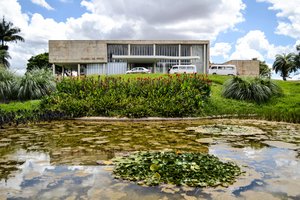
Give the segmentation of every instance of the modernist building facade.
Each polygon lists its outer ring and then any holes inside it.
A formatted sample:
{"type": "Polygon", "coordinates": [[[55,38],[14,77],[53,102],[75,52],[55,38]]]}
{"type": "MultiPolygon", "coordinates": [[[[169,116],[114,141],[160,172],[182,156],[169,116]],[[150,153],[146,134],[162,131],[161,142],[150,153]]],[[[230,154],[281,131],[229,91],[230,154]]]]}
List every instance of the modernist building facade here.
{"type": "Polygon", "coordinates": [[[145,67],[149,69],[154,73],[167,73],[169,67],[176,65],[196,65],[198,73],[206,73],[209,65],[209,40],[49,40],[49,62],[53,64],[53,73],[55,73],[55,66],[58,65],[63,67],[63,69],[75,69],[78,73],[87,75],[98,74],[104,74],[108,75],[113,74],[123,74],[128,70],[134,67],[145,67]]]}

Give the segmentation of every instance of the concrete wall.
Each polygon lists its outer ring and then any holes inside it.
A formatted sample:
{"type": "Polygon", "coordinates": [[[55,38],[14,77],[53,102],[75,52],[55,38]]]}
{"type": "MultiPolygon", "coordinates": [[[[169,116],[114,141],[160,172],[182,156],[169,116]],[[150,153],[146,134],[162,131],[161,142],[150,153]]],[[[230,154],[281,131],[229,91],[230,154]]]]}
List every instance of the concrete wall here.
{"type": "Polygon", "coordinates": [[[104,41],[94,40],[49,40],[49,63],[61,64],[82,63],[82,64],[89,63],[107,63],[107,46],[104,41]]]}
{"type": "Polygon", "coordinates": [[[246,76],[259,76],[259,61],[257,60],[231,60],[223,64],[231,64],[236,66],[237,67],[237,71],[239,75],[246,76]]]}

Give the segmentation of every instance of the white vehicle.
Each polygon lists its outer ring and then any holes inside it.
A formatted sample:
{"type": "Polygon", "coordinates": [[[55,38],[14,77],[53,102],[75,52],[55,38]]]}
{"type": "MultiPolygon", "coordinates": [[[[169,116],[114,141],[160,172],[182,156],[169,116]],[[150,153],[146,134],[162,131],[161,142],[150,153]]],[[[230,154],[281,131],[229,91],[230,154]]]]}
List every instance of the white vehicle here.
{"type": "Polygon", "coordinates": [[[189,74],[197,73],[197,70],[195,65],[176,65],[172,66],[172,67],[169,72],[171,74],[180,74],[184,73],[189,74]]]}
{"type": "Polygon", "coordinates": [[[213,65],[209,68],[208,73],[208,74],[225,75],[237,75],[237,73],[236,66],[234,65],[213,65]]]}
{"type": "Polygon", "coordinates": [[[151,71],[150,70],[143,67],[137,67],[135,68],[134,68],[128,71],[126,71],[126,74],[130,74],[141,73],[151,73],[151,71]]]}

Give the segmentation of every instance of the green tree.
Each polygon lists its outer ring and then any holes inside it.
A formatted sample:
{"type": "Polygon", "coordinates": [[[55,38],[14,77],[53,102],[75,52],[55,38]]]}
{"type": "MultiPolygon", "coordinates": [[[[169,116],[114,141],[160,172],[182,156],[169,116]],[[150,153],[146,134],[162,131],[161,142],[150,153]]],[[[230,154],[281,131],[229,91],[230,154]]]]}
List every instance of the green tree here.
{"type": "Polygon", "coordinates": [[[273,71],[274,69],[276,73],[280,72],[280,74],[284,81],[286,81],[286,77],[288,77],[291,72],[296,71],[295,56],[297,56],[293,53],[288,53],[290,54],[285,54],[279,55],[281,54],[276,55],[276,58],[274,63],[273,64],[273,71]]]}
{"type": "Polygon", "coordinates": [[[1,64],[5,65],[3,66],[5,67],[9,67],[9,64],[7,59],[10,58],[10,57],[7,51],[8,51],[7,41],[8,42],[15,42],[20,41],[24,42],[24,38],[22,36],[18,35],[21,31],[20,28],[16,27],[15,28],[12,22],[10,22],[6,21],[4,17],[0,23],[0,48],[1,52],[0,56],[1,64]]]}
{"type": "Polygon", "coordinates": [[[271,70],[265,62],[266,61],[259,61],[259,73],[261,77],[265,77],[270,78],[271,76],[271,70]]]}
{"type": "Polygon", "coordinates": [[[30,71],[34,69],[51,69],[51,64],[49,62],[49,57],[48,53],[41,53],[43,54],[39,54],[35,56],[33,56],[28,60],[27,67],[27,71],[30,71]]]}
{"type": "Polygon", "coordinates": [[[297,49],[298,53],[299,54],[295,55],[294,62],[296,66],[295,65],[296,69],[300,69],[300,44],[296,46],[296,51],[297,49]]]}
{"type": "Polygon", "coordinates": [[[17,34],[21,32],[21,29],[17,27],[14,27],[13,23],[11,22],[7,22],[3,16],[2,22],[1,20],[0,25],[0,36],[1,48],[4,49],[8,50],[8,46],[6,46],[6,43],[9,42],[15,42],[20,41],[24,42],[24,38],[21,36],[17,34]]]}
{"type": "Polygon", "coordinates": [[[8,62],[8,58],[9,59],[11,58],[7,50],[1,49],[0,50],[0,59],[1,57],[0,62],[0,67],[8,68],[10,67],[10,63],[8,62]]]}

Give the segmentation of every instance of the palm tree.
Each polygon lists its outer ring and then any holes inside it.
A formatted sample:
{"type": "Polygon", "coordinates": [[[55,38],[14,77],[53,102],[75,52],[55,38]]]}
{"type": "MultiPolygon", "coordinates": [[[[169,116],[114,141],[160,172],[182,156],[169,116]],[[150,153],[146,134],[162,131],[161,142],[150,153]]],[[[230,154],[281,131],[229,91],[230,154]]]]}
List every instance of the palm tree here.
{"type": "Polygon", "coordinates": [[[9,59],[11,58],[7,50],[1,49],[0,50],[0,67],[8,68],[10,67],[10,63],[8,62],[8,58],[9,59]]]}
{"type": "Polygon", "coordinates": [[[9,42],[15,42],[20,41],[24,42],[24,38],[21,36],[17,34],[21,32],[21,29],[17,27],[14,27],[12,22],[7,22],[3,16],[2,22],[1,20],[0,25],[0,35],[1,49],[3,49],[8,50],[8,46],[6,46],[6,43],[9,42]]]}
{"type": "Polygon", "coordinates": [[[274,63],[273,64],[273,71],[274,69],[276,73],[278,72],[282,73],[279,75],[281,75],[284,81],[286,81],[286,77],[288,77],[291,71],[296,71],[295,58],[296,55],[293,53],[288,53],[290,54],[285,54],[279,55],[281,54],[276,55],[276,58],[274,63]]]}

